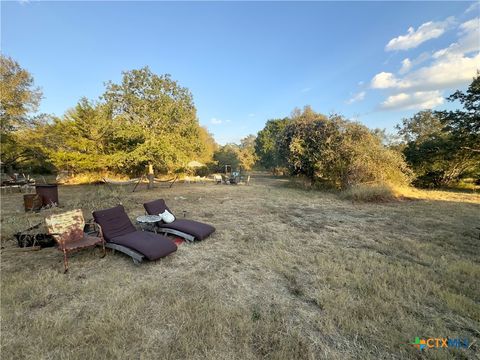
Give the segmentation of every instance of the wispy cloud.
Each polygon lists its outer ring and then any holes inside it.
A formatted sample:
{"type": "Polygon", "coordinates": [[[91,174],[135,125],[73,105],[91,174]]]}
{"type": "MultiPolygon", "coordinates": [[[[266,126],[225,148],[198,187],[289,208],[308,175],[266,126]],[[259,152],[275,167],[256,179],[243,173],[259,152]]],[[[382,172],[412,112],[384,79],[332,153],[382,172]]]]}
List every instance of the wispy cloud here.
{"type": "Polygon", "coordinates": [[[257,115],[255,113],[251,113],[247,115],[250,117],[254,117],[257,115]]]}
{"type": "Polygon", "coordinates": [[[345,102],[348,104],[352,104],[352,103],[364,100],[366,93],[365,91],[362,91],[354,95],[348,100],[345,102]]]}
{"type": "Polygon", "coordinates": [[[305,87],[307,88],[303,88],[301,91],[302,93],[306,93],[312,90],[311,89],[310,87],[305,87]]]}
{"type": "Polygon", "coordinates": [[[211,118],[211,121],[210,119],[211,124],[216,125],[222,124],[223,121],[220,119],[215,118],[211,118]]]}
{"type": "Polygon", "coordinates": [[[412,62],[409,58],[405,58],[402,62],[402,64],[401,68],[399,72],[400,74],[404,74],[408,72],[412,67],[412,62]]]}
{"type": "Polygon", "coordinates": [[[476,17],[465,22],[459,25],[459,39],[455,42],[451,44],[448,48],[442,49],[434,53],[433,57],[438,58],[450,55],[458,55],[462,56],[466,54],[480,50],[479,30],[480,28],[480,18],[476,17]]]}
{"type": "Polygon", "coordinates": [[[409,27],[406,34],[394,38],[389,41],[385,48],[386,51],[402,50],[406,50],[418,47],[421,44],[431,39],[437,38],[444,34],[444,33],[451,25],[454,21],[454,17],[449,17],[444,21],[436,22],[430,21],[419,26],[416,30],[412,27],[409,27]]]}
{"type": "Polygon", "coordinates": [[[468,7],[465,11],[465,13],[469,13],[476,10],[477,12],[479,8],[480,10],[480,2],[476,1],[468,7]]]}
{"type": "Polygon", "coordinates": [[[403,75],[412,70],[413,68],[418,66],[426,61],[431,59],[432,55],[432,54],[427,52],[423,52],[418,56],[414,59],[406,58],[402,60],[401,67],[399,71],[399,74],[403,75]]]}

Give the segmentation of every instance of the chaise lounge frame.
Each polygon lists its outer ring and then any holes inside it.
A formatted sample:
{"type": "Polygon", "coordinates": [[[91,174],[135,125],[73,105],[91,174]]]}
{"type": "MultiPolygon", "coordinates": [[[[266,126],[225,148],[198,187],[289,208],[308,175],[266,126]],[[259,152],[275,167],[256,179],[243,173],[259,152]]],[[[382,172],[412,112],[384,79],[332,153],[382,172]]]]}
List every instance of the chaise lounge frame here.
{"type": "Polygon", "coordinates": [[[104,247],[107,248],[112,249],[112,252],[118,251],[123,253],[131,257],[135,265],[141,264],[140,263],[144,260],[145,256],[142,254],[132,249],[122,245],[111,243],[106,241],[103,235],[103,233],[101,225],[95,222],[93,222],[94,226],[98,227],[98,231],[99,237],[103,238],[104,247]]]}

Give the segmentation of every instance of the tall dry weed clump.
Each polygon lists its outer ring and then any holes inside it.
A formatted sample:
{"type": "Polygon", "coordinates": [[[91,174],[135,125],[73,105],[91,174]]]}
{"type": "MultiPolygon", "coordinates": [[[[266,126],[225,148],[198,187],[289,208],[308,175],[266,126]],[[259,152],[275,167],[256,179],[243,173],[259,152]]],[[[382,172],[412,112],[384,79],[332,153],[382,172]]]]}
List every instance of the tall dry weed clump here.
{"type": "Polygon", "coordinates": [[[385,183],[380,183],[376,184],[360,184],[352,186],[345,191],[341,192],[340,197],[344,199],[361,202],[388,202],[397,199],[397,195],[395,190],[392,186],[385,183]]]}

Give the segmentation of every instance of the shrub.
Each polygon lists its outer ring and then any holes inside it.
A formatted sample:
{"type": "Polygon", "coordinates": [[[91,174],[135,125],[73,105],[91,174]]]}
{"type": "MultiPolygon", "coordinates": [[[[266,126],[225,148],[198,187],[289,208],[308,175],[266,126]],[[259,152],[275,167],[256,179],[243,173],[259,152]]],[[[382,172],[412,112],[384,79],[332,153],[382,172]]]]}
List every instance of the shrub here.
{"type": "Polygon", "coordinates": [[[392,187],[386,184],[359,184],[351,187],[341,193],[341,198],[361,202],[386,202],[391,201],[396,199],[395,193],[392,187]]]}
{"type": "Polygon", "coordinates": [[[410,183],[411,174],[400,152],[388,148],[382,144],[382,139],[375,133],[363,125],[349,121],[338,115],[333,115],[329,117],[316,113],[307,106],[302,112],[298,111],[294,112],[291,122],[286,125],[278,140],[279,157],[286,159],[287,165],[291,175],[305,175],[313,185],[317,183],[329,183],[335,188],[346,189],[357,184],[377,182],[399,185],[406,185],[410,183]]]}
{"type": "Polygon", "coordinates": [[[378,182],[403,186],[409,184],[411,179],[412,174],[404,160],[403,155],[399,152],[388,148],[383,145],[380,138],[363,125],[356,123],[346,122],[345,128],[341,141],[343,150],[343,154],[346,164],[346,169],[341,180],[341,187],[344,189],[354,185],[370,182],[378,182]]]}

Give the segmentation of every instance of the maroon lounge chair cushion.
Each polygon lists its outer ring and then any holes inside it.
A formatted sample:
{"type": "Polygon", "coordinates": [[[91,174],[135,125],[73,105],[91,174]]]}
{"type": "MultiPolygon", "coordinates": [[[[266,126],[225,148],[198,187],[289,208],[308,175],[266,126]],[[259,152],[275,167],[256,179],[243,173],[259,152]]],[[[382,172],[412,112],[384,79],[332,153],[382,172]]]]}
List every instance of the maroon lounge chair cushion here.
{"type": "Polygon", "coordinates": [[[176,251],[177,247],[171,240],[161,235],[145,231],[137,231],[113,238],[110,242],[130,248],[144,255],[150,260],[156,260],[166,256],[176,251]]]}
{"type": "MultiPolygon", "coordinates": [[[[203,223],[191,220],[184,219],[180,219],[176,218],[175,222],[169,223],[160,222],[158,225],[160,227],[173,229],[189,234],[193,236],[199,240],[203,240],[215,231],[214,227],[208,224],[203,223]]],[[[149,215],[157,215],[167,210],[171,213],[172,212],[168,207],[163,199],[159,199],[151,202],[144,203],[144,207],[149,215]]]]}
{"type": "Polygon", "coordinates": [[[100,225],[102,229],[103,235],[106,241],[109,241],[115,237],[116,237],[130,233],[135,232],[136,230],[125,211],[124,207],[121,205],[108,209],[93,212],[93,216],[96,223],[100,225]]]}
{"type": "Polygon", "coordinates": [[[203,223],[192,220],[182,219],[178,219],[171,223],[160,223],[159,226],[161,228],[168,228],[180,231],[194,236],[198,240],[203,240],[215,231],[214,227],[208,224],[203,223]]]}
{"type": "Polygon", "coordinates": [[[122,204],[112,208],[93,212],[93,216],[96,222],[101,226],[104,237],[106,241],[130,248],[144,255],[150,260],[155,260],[176,251],[177,248],[175,244],[167,238],[161,235],[147,232],[137,231],[131,222],[122,204]]]}
{"type": "Polygon", "coordinates": [[[148,214],[151,215],[158,215],[162,213],[166,210],[173,214],[173,213],[167,206],[164,200],[163,199],[159,199],[150,202],[144,203],[144,207],[148,214]]]}

